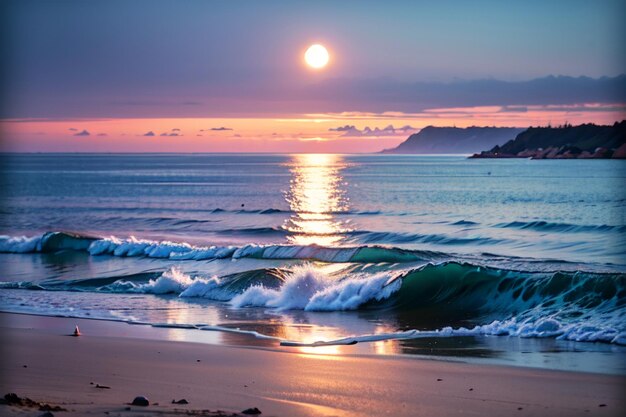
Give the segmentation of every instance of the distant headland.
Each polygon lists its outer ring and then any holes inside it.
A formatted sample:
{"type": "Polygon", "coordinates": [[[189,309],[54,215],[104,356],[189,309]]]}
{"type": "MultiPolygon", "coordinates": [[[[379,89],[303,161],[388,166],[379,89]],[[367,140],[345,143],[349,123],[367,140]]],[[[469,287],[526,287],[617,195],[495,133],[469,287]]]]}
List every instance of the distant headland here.
{"type": "Polygon", "coordinates": [[[497,145],[489,150],[474,154],[471,158],[521,158],[544,159],[626,159],[626,120],[608,126],[591,124],[575,126],[568,124],[556,127],[531,127],[520,133],[513,139],[502,145],[497,145]]]}
{"type": "Polygon", "coordinates": [[[411,135],[407,140],[403,142],[395,148],[384,150],[380,153],[391,154],[470,154],[502,144],[516,137],[516,135],[525,130],[524,128],[500,127],[478,127],[474,126],[465,128],[449,127],[440,127],[428,126],[416,133],[411,135]]]}

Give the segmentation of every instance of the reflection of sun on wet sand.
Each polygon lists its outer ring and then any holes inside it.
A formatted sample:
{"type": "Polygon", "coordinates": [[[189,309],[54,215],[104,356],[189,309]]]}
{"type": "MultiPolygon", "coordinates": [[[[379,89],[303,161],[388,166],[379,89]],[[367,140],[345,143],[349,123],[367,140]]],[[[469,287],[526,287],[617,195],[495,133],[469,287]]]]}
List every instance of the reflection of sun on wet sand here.
{"type": "Polygon", "coordinates": [[[349,230],[334,215],[348,210],[348,200],[345,194],[341,172],[347,165],[340,155],[326,154],[302,154],[295,155],[289,164],[292,177],[286,197],[293,214],[286,222],[284,228],[291,234],[287,237],[290,243],[301,245],[317,244],[323,246],[332,246],[343,238],[342,234],[349,230]]]}
{"type": "MultiPolygon", "coordinates": [[[[126,416],[139,415],[247,415],[241,411],[259,409],[263,416],[363,416],[381,415],[406,416],[449,416],[464,415],[488,416],[531,415],[560,416],[619,415],[624,405],[622,390],[625,377],[586,373],[566,372],[424,360],[402,356],[375,356],[320,353],[317,349],[264,348],[256,349],[196,343],[168,341],[168,330],[101,321],[2,314],[3,336],[12,342],[2,345],[0,394],[15,392],[18,396],[69,410],[55,415],[76,416],[89,414],[126,416]],[[78,338],[65,336],[77,323],[83,335],[78,338]],[[149,406],[129,405],[139,395],[149,400],[149,406]]],[[[1,415],[22,415],[35,409],[26,406],[0,405],[1,415]]]]}

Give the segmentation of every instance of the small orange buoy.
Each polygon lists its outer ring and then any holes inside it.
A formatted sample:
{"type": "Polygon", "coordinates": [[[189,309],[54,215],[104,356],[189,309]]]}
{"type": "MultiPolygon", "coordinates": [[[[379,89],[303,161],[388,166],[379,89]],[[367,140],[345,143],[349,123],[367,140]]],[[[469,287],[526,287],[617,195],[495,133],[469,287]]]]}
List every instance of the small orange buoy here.
{"type": "Polygon", "coordinates": [[[81,336],[81,333],[77,325],[76,324],[75,329],[73,335],[74,336],[76,337],[81,336]]]}

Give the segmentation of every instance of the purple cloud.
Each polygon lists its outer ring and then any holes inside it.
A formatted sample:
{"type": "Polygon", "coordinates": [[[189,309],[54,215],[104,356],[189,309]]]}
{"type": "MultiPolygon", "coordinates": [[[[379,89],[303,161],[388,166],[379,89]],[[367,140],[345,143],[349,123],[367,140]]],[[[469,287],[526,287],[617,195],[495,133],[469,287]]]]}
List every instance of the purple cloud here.
{"type": "Polygon", "coordinates": [[[327,130],[331,131],[342,132],[347,132],[358,131],[358,129],[353,125],[344,125],[346,126],[342,126],[335,128],[330,128],[327,130]]]}
{"type": "Polygon", "coordinates": [[[358,129],[353,125],[347,125],[334,128],[330,128],[329,131],[344,132],[341,136],[346,137],[373,137],[405,135],[417,131],[418,129],[408,125],[398,128],[394,128],[393,125],[389,125],[382,129],[376,127],[373,129],[366,127],[362,130],[358,129]]]}

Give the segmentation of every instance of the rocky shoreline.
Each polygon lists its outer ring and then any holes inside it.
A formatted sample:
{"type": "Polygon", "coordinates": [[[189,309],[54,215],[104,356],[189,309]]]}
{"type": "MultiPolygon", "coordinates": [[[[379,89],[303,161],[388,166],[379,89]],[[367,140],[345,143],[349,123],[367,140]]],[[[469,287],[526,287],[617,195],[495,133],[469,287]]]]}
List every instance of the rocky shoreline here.
{"type": "Polygon", "coordinates": [[[515,154],[501,152],[499,146],[489,151],[484,151],[479,154],[474,154],[469,158],[517,158],[540,159],[626,159],[626,144],[614,150],[599,147],[592,152],[571,146],[567,146],[542,148],[521,151],[515,154]]]}
{"type": "Polygon", "coordinates": [[[470,158],[518,158],[541,159],[626,159],[626,120],[609,126],[599,126],[591,124],[585,124],[577,126],[565,125],[557,127],[532,127],[521,133],[514,139],[502,145],[498,145],[489,150],[474,154],[470,158]]]}

